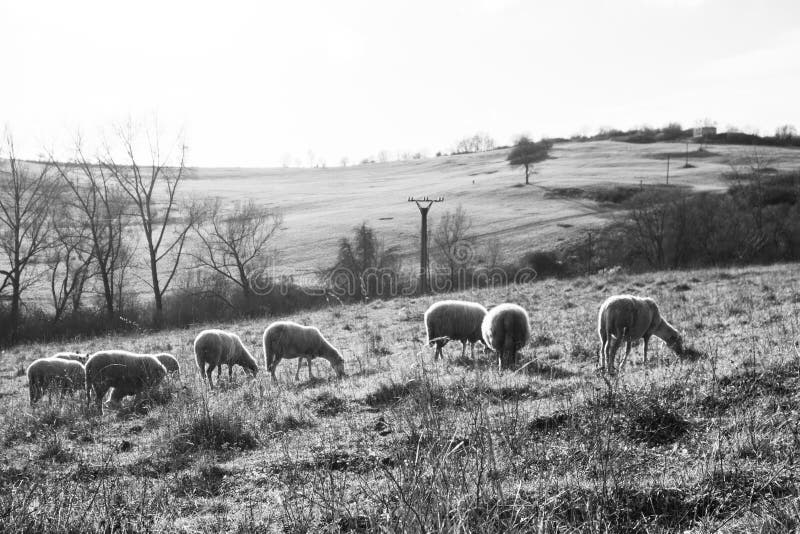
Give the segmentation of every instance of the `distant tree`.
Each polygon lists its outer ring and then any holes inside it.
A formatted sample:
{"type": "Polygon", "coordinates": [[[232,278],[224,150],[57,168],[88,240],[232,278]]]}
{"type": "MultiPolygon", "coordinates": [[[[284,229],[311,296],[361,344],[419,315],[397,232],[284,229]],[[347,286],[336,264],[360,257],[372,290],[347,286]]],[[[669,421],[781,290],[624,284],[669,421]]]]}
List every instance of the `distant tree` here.
{"type": "Polygon", "coordinates": [[[267,252],[267,244],[279,229],[283,220],[281,213],[267,207],[256,204],[253,200],[236,205],[228,214],[223,211],[221,201],[217,199],[205,209],[208,214],[203,221],[196,221],[195,229],[200,241],[198,252],[191,254],[200,264],[212,270],[238,286],[247,304],[252,303],[253,291],[251,285],[251,278],[256,270],[264,265],[267,252]]]}
{"type": "Polygon", "coordinates": [[[525,173],[525,181],[526,185],[530,184],[529,177],[533,170],[534,164],[543,161],[548,157],[551,146],[550,142],[544,139],[539,142],[534,142],[525,136],[521,136],[510,151],[507,160],[511,167],[524,167],[525,173]]]}
{"type": "Polygon", "coordinates": [[[780,126],[776,129],[775,136],[777,138],[780,140],[790,140],[798,135],[795,126],[788,124],[784,125],[780,126]]]}
{"type": "Polygon", "coordinates": [[[487,133],[479,132],[472,136],[463,138],[457,142],[454,152],[459,154],[468,153],[481,152],[494,149],[495,145],[495,141],[487,133]]]}
{"type": "Polygon", "coordinates": [[[177,142],[177,155],[175,159],[170,158],[170,149],[163,155],[157,134],[148,134],[149,155],[142,159],[137,150],[134,128],[130,124],[117,130],[119,147],[123,154],[122,159],[118,160],[109,146],[101,158],[101,165],[111,176],[132,202],[134,215],[141,227],[146,243],[151,277],[150,286],[154,294],[155,314],[156,323],[161,318],[163,311],[163,298],[179,267],[188,233],[193,226],[197,213],[193,206],[181,207],[176,193],[187,173],[185,162],[186,146],[177,142]]]}
{"type": "Polygon", "coordinates": [[[3,257],[2,266],[0,270],[0,292],[8,285],[11,289],[10,328],[11,342],[16,340],[19,328],[23,293],[30,285],[34,279],[30,272],[40,256],[53,245],[50,233],[51,212],[56,209],[57,191],[56,182],[51,176],[51,167],[46,164],[29,164],[19,161],[16,157],[12,140],[9,135],[6,140],[6,160],[4,164],[5,169],[0,169],[0,253],[3,257]]]}
{"type": "Polygon", "coordinates": [[[387,162],[389,159],[389,152],[386,150],[382,150],[378,152],[377,159],[378,162],[383,163],[387,162]]]}
{"type": "Polygon", "coordinates": [[[80,137],[75,142],[75,155],[71,162],[63,163],[51,155],[50,161],[68,192],[64,195],[65,209],[83,226],[71,228],[71,235],[85,234],[87,239],[78,241],[76,250],[69,256],[84,257],[88,254],[93,258],[93,276],[99,277],[103,292],[105,312],[108,319],[115,319],[115,304],[120,301],[115,293],[130,261],[124,240],[126,229],[130,223],[133,204],[120,186],[99,162],[90,161],[85,154],[80,137]]]}
{"type": "Polygon", "coordinates": [[[347,297],[357,297],[362,301],[376,296],[389,294],[396,288],[397,280],[398,257],[394,248],[385,248],[380,241],[375,231],[364,222],[359,226],[355,227],[352,239],[344,238],[340,239],[336,264],[327,270],[327,275],[334,290],[347,297]]]}
{"type": "Polygon", "coordinates": [[[46,259],[46,264],[49,271],[50,291],[54,310],[53,323],[58,322],[64,314],[70,301],[73,312],[77,311],[80,307],[85,285],[91,274],[90,266],[93,261],[90,227],[81,220],[80,212],[74,209],[70,210],[68,205],[64,204],[61,209],[54,211],[52,215],[51,227],[55,239],[55,243],[46,259]]]}
{"type": "Polygon", "coordinates": [[[343,156],[340,161],[340,165],[343,167],[347,167],[349,162],[349,160],[347,156],[343,156]]]}
{"type": "Polygon", "coordinates": [[[460,204],[453,213],[448,210],[442,215],[433,235],[433,242],[440,258],[446,263],[449,272],[452,289],[457,289],[463,286],[463,281],[459,282],[459,275],[463,276],[474,260],[474,236],[471,235],[472,221],[460,204]]]}

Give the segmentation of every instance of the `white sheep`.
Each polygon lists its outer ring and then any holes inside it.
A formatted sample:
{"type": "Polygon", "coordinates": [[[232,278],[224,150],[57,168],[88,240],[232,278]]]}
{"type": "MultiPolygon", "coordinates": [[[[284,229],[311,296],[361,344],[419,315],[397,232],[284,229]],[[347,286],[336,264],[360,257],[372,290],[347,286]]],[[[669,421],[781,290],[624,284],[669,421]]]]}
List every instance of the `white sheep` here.
{"type": "Polygon", "coordinates": [[[489,348],[497,353],[500,367],[505,367],[516,364],[518,351],[522,349],[529,341],[531,334],[528,314],[523,308],[515,304],[503,303],[489,310],[482,324],[482,335],[489,348]]]}
{"type": "Polygon", "coordinates": [[[53,355],[52,357],[55,358],[80,362],[80,363],[85,365],[86,361],[88,360],[89,354],[84,354],[73,352],[60,352],[53,355]]]}
{"type": "Polygon", "coordinates": [[[271,324],[265,331],[263,335],[263,344],[265,363],[273,379],[277,380],[275,370],[281,359],[288,359],[299,358],[296,379],[298,378],[303,357],[307,360],[309,372],[309,378],[313,379],[311,368],[311,360],[316,357],[321,357],[327,360],[339,377],[344,376],[344,363],[340,352],[330,344],[316,327],[305,326],[289,321],[279,321],[271,324]]]}
{"type": "Polygon", "coordinates": [[[239,365],[246,371],[256,376],[258,369],[258,364],[251,354],[245,347],[239,336],[233,333],[216,329],[209,329],[199,333],[193,342],[197,365],[202,377],[208,380],[209,386],[213,388],[212,373],[214,368],[218,368],[218,382],[220,378],[222,365],[227,363],[229,371],[229,378],[232,378],[233,365],[239,365]]]}
{"type": "Polygon", "coordinates": [[[486,346],[482,333],[482,323],[487,314],[486,308],[479,304],[465,301],[447,300],[433,303],[424,314],[424,321],[426,329],[428,345],[436,345],[434,359],[438,359],[442,354],[442,348],[451,340],[462,341],[462,359],[465,355],[467,343],[470,343],[472,357],[474,358],[474,344],[480,341],[486,346]]]}
{"type": "Polygon", "coordinates": [[[96,352],[89,357],[86,364],[86,383],[87,407],[90,402],[91,391],[95,392],[97,408],[102,412],[102,401],[106,393],[110,388],[114,388],[112,395],[112,400],[117,402],[125,396],[138,394],[159,384],[167,374],[167,370],[154,356],[147,354],[140,354],[119,350],[107,350],[96,352]]]}
{"type": "Polygon", "coordinates": [[[683,354],[683,339],[676,329],[661,316],[658,306],[653,299],[626,295],[618,295],[607,298],[600,307],[598,315],[598,333],[601,341],[600,370],[608,369],[609,374],[616,374],[615,355],[621,343],[626,341],[626,352],[621,367],[630,353],[632,342],[644,339],[643,359],[646,363],[649,338],[654,335],[665,341],[669,347],[679,355],[683,354]]]}
{"type": "Polygon", "coordinates": [[[60,390],[62,396],[66,393],[85,388],[85,372],[84,365],[77,361],[60,358],[52,357],[38,359],[28,366],[26,373],[28,379],[30,402],[32,407],[43,395],[46,390],[56,387],[60,390]]]}
{"type": "Polygon", "coordinates": [[[171,354],[167,353],[159,353],[155,354],[152,354],[166,369],[169,374],[174,374],[178,376],[180,375],[180,366],[179,362],[176,357],[171,354]]]}

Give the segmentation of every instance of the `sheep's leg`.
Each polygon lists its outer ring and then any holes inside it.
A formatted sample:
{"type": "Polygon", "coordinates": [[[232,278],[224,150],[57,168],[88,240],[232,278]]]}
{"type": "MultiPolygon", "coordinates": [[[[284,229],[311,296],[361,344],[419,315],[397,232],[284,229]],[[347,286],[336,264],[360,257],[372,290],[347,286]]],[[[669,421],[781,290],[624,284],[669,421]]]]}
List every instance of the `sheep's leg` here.
{"type": "Polygon", "coordinates": [[[461,357],[462,361],[465,357],[467,344],[467,341],[462,341],[462,353],[461,357]]]}
{"type": "Polygon", "coordinates": [[[436,347],[434,357],[435,360],[438,360],[442,355],[442,351],[443,343],[437,341],[436,343],[436,347]]]}
{"type": "Polygon", "coordinates": [[[228,364],[229,376],[229,381],[232,381],[233,366],[232,364],[228,364]]]}
{"type": "Polygon", "coordinates": [[[299,379],[299,373],[302,367],[303,362],[303,358],[301,357],[299,358],[298,359],[298,363],[296,371],[295,380],[296,381],[300,380],[299,379]]]}
{"type": "Polygon", "coordinates": [[[471,350],[471,360],[473,360],[473,362],[475,358],[474,355],[474,348],[475,344],[474,342],[470,344],[471,350]]]}
{"type": "Polygon", "coordinates": [[[615,366],[615,357],[620,345],[621,345],[622,339],[620,338],[615,338],[609,341],[609,349],[607,353],[607,361],[608,373],[612,375],[616,374],[617,370],[615,366]]]}
{"type": "Polygon", "coordinates": [[[273,381],[277,381],[277,376],[276,378],[275,370],[281,358],[277,355],[274,360],[271,363],[269,370],[270,373],[273,381]]]}
{"type": "Polygon", "coordinates": [[[97,386],[97,384],[94,388],[96,397],[95,402],[97,408],[101,414],[103,413],[102,402],[105,395],[110,387],[104,386],[97,386]]]}
{"type": "Polygon", "coordinates": [[[205,362],[201,362],[198,367],[201,375],[201,380],[202,378],[205,382],[207,380],[206,373],[206,364],[205,362]]]}
{"type": "Polygon", "coordinates": [[[647,359],[647,353],[649,340],[649,336],[647,336],[643,338],[644,349],[643,350],[643,361],[646,365],[647,359]]]}
{"type": "MultiPolygon", "coordinates": [[[[209,366],[206,372],[206,376],[209,383],[210,390],[214,388],[213,383],[213,376],[214,364],[209,364],[209,366]]],[[[219,372],[218,374],[218,383],[219,381],[219,372]]]]}
{"type": "Polygon", "coordinates": [[[600,333],[601,346],[601,350],[599,356],[599,368],[601,372],[605,371],[607,362],[608,339],[608,335],[603,332],[600,333]]]}
{"type": "Polygon", "coordinates": [[[306,358],[307,366],[308,364],[309,380],[313,380],[316,378],[313,376],[312,369],[312,359],[310,358],[306,358]]]}

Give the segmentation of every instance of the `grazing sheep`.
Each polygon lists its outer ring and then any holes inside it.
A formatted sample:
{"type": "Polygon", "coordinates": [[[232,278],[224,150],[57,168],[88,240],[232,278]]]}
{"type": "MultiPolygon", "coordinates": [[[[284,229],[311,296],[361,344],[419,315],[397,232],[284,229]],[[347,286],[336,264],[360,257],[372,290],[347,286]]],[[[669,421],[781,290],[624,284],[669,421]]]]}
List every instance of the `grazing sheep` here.
{"type": "Polygon", "coordinates": [[[329,343],[317,328],[304,326],[290,321],[279,321],[271,324],[265,331],[263,335],[263,343],[265,363],[273,379],[277,380],[274,370],[281,359],[288,359],[299,358],[298,367],[296,374],[297,380],[303,357],[307,360],[309,371],[309,378],[313,379],[311,368],[311,360],[316,357],[322,357],[328,361],[339,377],[345,376],[343,359],[339,351],[329,343]]]}
{"type": "Polygon", "coordinates": [[[120,350],[107,350],[97,352],[91,355],[86,364],[86,372],[87,406],[89,405],[92,389],[95,393],[97,407],[102,414],[102,401],[106,393],[110,388],[114,388],[111,400],[118,401],[128,395],[135,395],[155,386],[166,376],[167,370],[154,356],[147,354],[138,354],[120,350]]]}
{"type": "Polygon", "coordinates": [[[492,308],[487,314],[482,323],[482,333],[487,346],[498,354],[500,368],[516,364],[518,351],[524,347],[529,341],[531,334],[528,314],[523,308],[515,304],[505,303],[492,308]]]}
{"type": "Polygon", "coordinates": [[[60,358],[52,357],[38,359],[31,364],[26,371],[29,387],[30,403],[32,407],[43,395],[45,391],[54,387],[59,387],[62,396],[66,393],[85,388],[85,372],[84,365],[77,361],[60,358]]]}
{"type": "Polygon", "coordinates": [[[53,355],[52,357],[55,358],[80,362],[80,363],[85,365],[86,361],[88,360],[89,354],[84,354],[73,352],[60,352],[53,355]]]}
{"type": "Polygon", "coordinates": [[[166,369],[169,374],[173,374],[180,375],[180,366],[179,362],[176,357],[171,354],[167,353],[159,353],[157,354],[153,354],[166,369]]]}
{"type": "Polygon", "coordinates": [[[442,354],[442,348],[451,340],[462,341],[462,359],[465,355],[467,343],[470,343],[472,356],[474,359],[474,344],[479,341],[486,345],[482,333],[482,323],[488,311],[482,305],[471,302],[452,300],[447,300],[433,303],[424,314],[424,319],[427,335],[427,345],[436,345],[434,358],[438,359],[442,354]]]}
{"type": "Polygon", "coordinates": [[[234,364],[238,365],[255,376],[258,371],[257,362],[243,344],[238,335],[218,329],[203,330],[195,339],[194,344],[197,365],[203,378],[208,380],[209,384],[213,389],[212,372],[214,368],[218,368],[218,382],[220,378],[222,365],[227,363],[229,370],[229,378],[232,378],[232,369],[234,364]]]}
{"type": "Polygon", "coordinates": [[[621,342],[626,341],[626,353],[622,363],[623,366],[631,350],[631,343],[640,339],[644,339],[644,348],[643,361],[647,361],[647,350],[650,337],[654,335],[665,341],[670,348],[680,356],[683,352],[683,339],[676,329],[662,317],[655,301],[649,298],[642,298],[629,295],[617,295],[608,298],[600,307],[598,317],[598,333],[601,341],[600,370],[608,369],[609,374],[615,374],[616,370],[614,359],[621,342]]]}

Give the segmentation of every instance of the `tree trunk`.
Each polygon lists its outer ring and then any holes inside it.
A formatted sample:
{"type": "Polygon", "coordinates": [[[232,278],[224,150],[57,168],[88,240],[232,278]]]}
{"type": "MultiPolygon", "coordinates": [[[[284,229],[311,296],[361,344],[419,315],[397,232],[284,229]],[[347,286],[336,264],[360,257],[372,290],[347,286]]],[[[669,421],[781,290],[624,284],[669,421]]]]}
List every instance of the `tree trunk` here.
{"type": "Polygon", "coordinates": [[[525,175],[526,185],[529,185],[529,164],[526,163],[525,166],[525,175]]]}
{"type": "Polygon", "coordinates": [[[21,296],[19,274],[18,272],[14,272],[11,279],[12,293],[10,316],[10,341],[14,344],[17,340],[20,321],[20,308],[21,296]]]}

